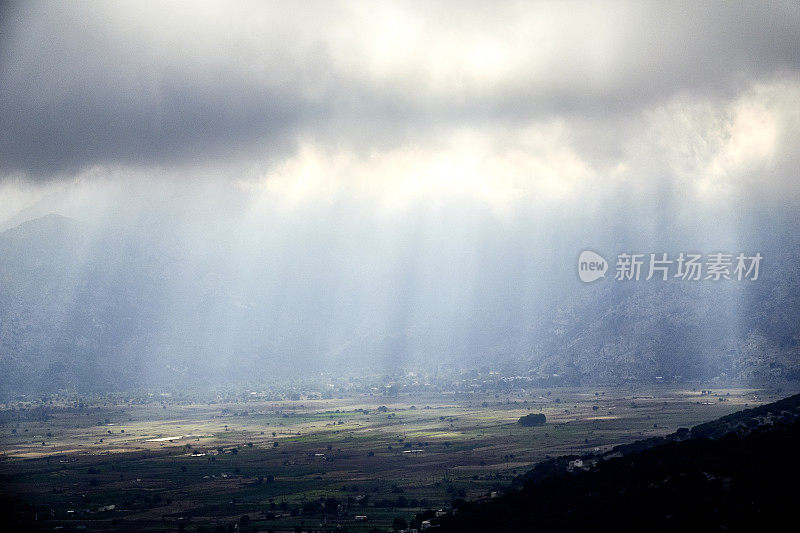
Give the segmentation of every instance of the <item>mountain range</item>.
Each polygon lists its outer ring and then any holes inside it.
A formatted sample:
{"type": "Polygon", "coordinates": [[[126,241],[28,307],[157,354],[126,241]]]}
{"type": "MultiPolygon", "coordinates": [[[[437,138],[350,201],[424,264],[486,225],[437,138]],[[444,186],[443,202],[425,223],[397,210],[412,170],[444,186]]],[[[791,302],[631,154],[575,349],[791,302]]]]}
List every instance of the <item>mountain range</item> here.
{"type": "Polygon", "coordinates": [[[764,249],[765,259],[759,280],[708,282],[655,281],[621,282],[608,279],[586,286],[571,277],[528,304],[522,285],[536,285],[520,270],[508,270],[507,256],[486,264],[476,283],[480,288],[469,307],[448,299],[447,289],[406,303],[401,313],[390,305],[404,298],[404,288],[383,288],[388,274],[353,275],[342,285],[348,266],[334,263],[326,270],[312,264],[326,261],[328,256],[312,257],[279,268],[255,283],[241,273],[271,268],[274,250],[261,252],[244,261],[231,251],[236,235],[214,236],[216,246],[195,249],[192,242],[158,229],[158,225],[99,231],[91,224],[53,214],[21,223],[0,233],[0,389],[10,394],[70,390],[87,391],[262,380],[295,375],[298,371],[377,373],[489,367],[500,371],[568,384],[706,380],[719,380],[752,384],[800,379],[800,276],[793,262],[800,247],[784,242],[764,249]],[[392,316],[373,327],[372,316],[381,312],[392,316]]]}

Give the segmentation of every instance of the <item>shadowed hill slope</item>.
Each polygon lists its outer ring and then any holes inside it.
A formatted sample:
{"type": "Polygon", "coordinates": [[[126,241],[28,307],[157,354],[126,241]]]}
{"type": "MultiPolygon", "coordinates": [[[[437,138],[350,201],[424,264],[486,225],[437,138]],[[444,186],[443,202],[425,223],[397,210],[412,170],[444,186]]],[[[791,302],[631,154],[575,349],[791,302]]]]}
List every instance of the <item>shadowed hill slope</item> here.
{"type": "Polygon", "coordinates": [[[457,504],[453,517],[443,520],[444,531],[719,531],[745,531],[764,530],[793,520],[800,464],[795,457],[800,438],[800,394],[777,402],[739,412],[688,430],[684,429],[663,439],[651,439],[613,450],[607,454],[581,457],[582,467],[576,467],[576,457],[563,457],[543,462],[519,480],[521,488],[493,501],[457,504]]]}

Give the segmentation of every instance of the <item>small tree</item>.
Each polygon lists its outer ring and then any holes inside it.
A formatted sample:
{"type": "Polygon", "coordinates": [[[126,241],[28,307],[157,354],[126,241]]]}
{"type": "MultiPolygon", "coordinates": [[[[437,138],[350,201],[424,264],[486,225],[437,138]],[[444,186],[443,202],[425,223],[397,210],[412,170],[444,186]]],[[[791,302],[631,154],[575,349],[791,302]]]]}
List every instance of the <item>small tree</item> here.
{"type": "Polygon", "coordinates": [[[546,424],[546,419],[545,415],[540,413],[536,414],[531,413],[522,417],[517,422],[524,427],[540,426],[546,424]]]}

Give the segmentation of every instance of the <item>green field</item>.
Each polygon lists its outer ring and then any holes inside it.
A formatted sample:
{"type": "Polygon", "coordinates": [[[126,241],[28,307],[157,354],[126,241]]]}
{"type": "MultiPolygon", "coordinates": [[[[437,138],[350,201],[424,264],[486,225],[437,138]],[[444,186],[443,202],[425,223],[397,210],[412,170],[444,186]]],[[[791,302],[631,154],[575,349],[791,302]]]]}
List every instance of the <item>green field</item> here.
{"type": "Polygon", "coordinates": [[[695,390],[661,386],[645,390],[559,388],[512,394],[403,396],[395,398],[365,395],[329,400],[271,401],[254,400],[223,403],[179,403],[167,397],[145,403],[102,402],[18,403],[2,406],[0,474],[2,497],[12,504],[15,515],[44,530],[60,526],[98,530],[130,529],[153,530],[230,526],[243,520],[252,529],[287,531],[345,528],[350,531],[391,530],[395,517],[409,519],[424,509],[446,509],[455,498],[481,498],[508,485],[511,479],[548,455],[582,454],[651,436],[662,435],[778,398],[778,394],[749,389],[720,389],[708,394],[695,390]],[[539,427],[521,427],[516,420],[528,413],[545,413],[548,423],[539,427]]]}

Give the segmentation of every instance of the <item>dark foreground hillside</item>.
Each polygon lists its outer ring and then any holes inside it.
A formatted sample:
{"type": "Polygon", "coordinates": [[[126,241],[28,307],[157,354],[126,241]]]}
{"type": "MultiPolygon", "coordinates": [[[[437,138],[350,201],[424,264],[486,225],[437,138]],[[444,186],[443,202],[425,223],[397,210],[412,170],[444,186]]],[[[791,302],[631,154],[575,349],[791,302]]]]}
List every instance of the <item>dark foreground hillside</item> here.
{"type": "Polygon", "coordinates": [[[797,499],[800,494],[800,394],[781,401],[741,412],[689,430],[682,430],[661,441],[644,441],[634,448],[618,449],[606,455],[554,459],[543,463],[520,479],[521,489],[491,501],[457,504],[453,517],[443,520],[444,531],[691,531],[748,531],[787,530],[797,519],[797,499]]]}

